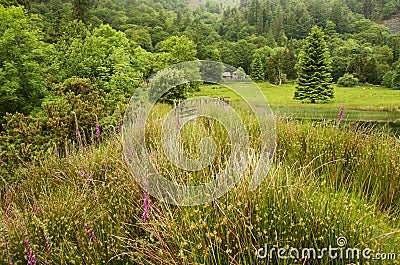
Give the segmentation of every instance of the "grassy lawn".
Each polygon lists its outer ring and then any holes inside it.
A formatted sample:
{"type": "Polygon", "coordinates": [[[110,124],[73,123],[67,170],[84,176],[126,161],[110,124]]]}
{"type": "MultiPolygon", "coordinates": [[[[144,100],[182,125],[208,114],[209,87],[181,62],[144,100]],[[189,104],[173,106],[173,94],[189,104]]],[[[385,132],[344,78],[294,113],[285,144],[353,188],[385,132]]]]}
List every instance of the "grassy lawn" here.
{"type": "MultiPolygon", "coordinates": [[[[344,120],[353,121],[385,121],[400,122],[400,90],[394,90],[375,86],[359,87],[351,88],[335,87],[335,97],[331,102],[324,104],[312,104],[299,102],[293,99],[295,88],[295,84],[285,84],[281,86],[276,86],[269,83],[259,83],[258,85],[268,101],[273,111],[282,115],[296,118],[319,119],[336,119],[341,105],[345,104],[344,120]]],[[[203,85],[200,91],[193,94],[193,96],[213,96],[218,97],[227,96],[231,97],[232,102],[241,98],[228,88],[216,85],[203,85]]]]}

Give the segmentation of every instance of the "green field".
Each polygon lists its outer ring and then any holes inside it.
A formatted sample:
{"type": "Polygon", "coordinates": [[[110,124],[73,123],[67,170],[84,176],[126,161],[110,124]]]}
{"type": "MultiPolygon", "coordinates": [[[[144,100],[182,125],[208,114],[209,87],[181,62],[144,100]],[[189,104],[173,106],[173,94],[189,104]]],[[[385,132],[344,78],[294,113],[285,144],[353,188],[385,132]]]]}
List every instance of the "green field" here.
{"type": "MultiPolygon", "coordinates": [[[[315,104],[303,103],[293,99],[295,88],[295,84],[285,84],[281,86],[276,86],[269,83],[259,83],[258,85],[268,101],[273,111],[279,115],[296,118],[317,119],[336,119],[341,105],[345,104],[345,111],[343,116],[343,120],[351,121],[400,122],[400,90],[395,90],[374,86],[367,86],[351,88],[335,87],[335,97],[330,103],[315,104]]],[[[232,101],[240,100],[239,96],[226,87],[215,85],[202,85],[199,92],[194,93],[190,96],[230,97],[232,101]]]]}

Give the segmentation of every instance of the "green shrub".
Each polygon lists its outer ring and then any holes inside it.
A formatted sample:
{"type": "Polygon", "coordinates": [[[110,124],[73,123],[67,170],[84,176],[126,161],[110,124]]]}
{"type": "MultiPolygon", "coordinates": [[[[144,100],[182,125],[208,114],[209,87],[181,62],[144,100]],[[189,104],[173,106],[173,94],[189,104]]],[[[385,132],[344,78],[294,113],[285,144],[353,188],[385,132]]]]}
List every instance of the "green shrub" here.
{"type": "Polygon", "coordinates": [[[395,89],[400,89],[400,69],[395,73],[394,74],[392,78],[392,88],[395,89]]]}
{"type": "Polygon", "coordinates": [[[345,87],[354,87],[358,85],[358,78],[354,77],[353,74],[345,73],[343,76],[338,79],[337,84],[338,86],[345,87]]]}
{"type": "Polygon", "coordinates": [[[382,83],[382,85],[388,88],[391,88],[392,87],[392,83],[395,72],[395,71],[390,70],[392,71],[385,72],[387,73],[383,76],[382,83]]]}
{"type": "MultiPolygon", "coordinates": [[[[74,77],[66,80],[63,84],[53,86],[55,96],[46,100],[43,104],[42,109],[33,116],[28,116],[19,113],[6,115],[3,130],[0,135],[0,149],[3,153],[2,157],[3,163],[2,171],[10,172],[12,178],[13,168],[21,162],[32,161],[36,160],[44,155],[56,151],[63,154],[67,144],[71,150],[72,145],[84,145],[96,138],[92,135],[96,122],[96,116],[99,121],[101,129],[107,128],[107,123],[112,123],[106,117],[113,115],[113,124],[117,124],[118,109],[118,104],[122,105],[128,101],[128,98],[117,94],[108,94],[92,85],[89,79],[83,79],[74,77]],[[79,135],[77,138],[76,123],[78,124],[79,135]]],[[[119,109],[124,110],[124,106],[119,109]]],[[[123,115],[122,110],[119,115],[123,115]]]]}

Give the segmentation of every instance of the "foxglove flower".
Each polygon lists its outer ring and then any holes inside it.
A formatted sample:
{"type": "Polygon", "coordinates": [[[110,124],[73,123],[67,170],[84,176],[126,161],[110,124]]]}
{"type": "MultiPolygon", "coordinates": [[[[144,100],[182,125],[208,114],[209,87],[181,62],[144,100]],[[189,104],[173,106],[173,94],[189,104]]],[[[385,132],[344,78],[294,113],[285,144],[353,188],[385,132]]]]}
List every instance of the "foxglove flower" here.
{"type": "Polygon", "coordinates": [[[97,114],[96,117],[96,125],[95,123],[96,128],[96,132],[94,133],[96,133],[96,137],[99,138],[100,136],[100,131],[98,119],[97,114]]]}
{"type": "Polygon", "coordinates": [[[148,217],[149,217],[150,203],[150,195],[147,191],[147,187],[146,186],[143,192],[144,199],[143,204],[144,214],[143,212],[142,217],[143,221],[147,221],[148,217]]]}
{"type": "Polygon", "coordinates": [[[97,244],[97,240],[94,234],[92,229],[86,224],[85,223],[85,227],[87,231],[87,232],[95,244],[96,242],[97,244]]]}
{"type": "Polygon", "coordinates": [[[92,170],[90,172],[88,179],[86,181],[87,183],[91,183],[93,180],[93,167],[92,170]]]}
{"type": "Polygon", "coordinates": [[[58,151],[57,146],[58,145],[54,144],[54,154],[57,155],[58,155],[58,151]]]}
{"type": "Polygon", "coordinates": [[[338,119],[337,124],[339,125],[342,119],[344,110],[344,105],[342,105],[340,109],[340,111],[338,115],[338,119]]]}
{"type": "Polygon", "coordinates": [[[52,245],[50,243],[48,238],[46,236],[45,242],[46,240],[46,250],[49,255],[53,254],[52,253],[52,245]]]}
{"type": "Polygon", "coordinates": [[[35,263],[36,261],[36,260],[31,250],[31,247],[29,243],[26,239],[24,239],[25,247],[28,259],[28,264],[31,265],[35,263]]]}

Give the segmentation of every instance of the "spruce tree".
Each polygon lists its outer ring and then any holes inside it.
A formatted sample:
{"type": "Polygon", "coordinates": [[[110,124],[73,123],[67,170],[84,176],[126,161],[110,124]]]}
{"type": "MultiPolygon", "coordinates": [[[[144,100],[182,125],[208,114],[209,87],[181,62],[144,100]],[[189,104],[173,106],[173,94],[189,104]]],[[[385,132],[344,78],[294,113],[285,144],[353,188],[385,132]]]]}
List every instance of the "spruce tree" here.
{"type": "Polygon", "coordinates": [[[261,57],[259,54],[255,54],[254,58],[251,64],[250,71],[250,75],[253,80],[253,81],[260,82],[264,81],[264,68],[261,57]]]}
{"type": "Polygon", "coordinates": [[[294,99],[299,100],[310,100],[311,103],[315,103],[317,100],[325,102],[334,97],[333,92],[330,62],[329,58],[330,56],[324,37],[324,33],[315,25],[306,40],[306,42],[299,55],[299,60],[297,66],[297,73],[298,77],[294,99]]]}

